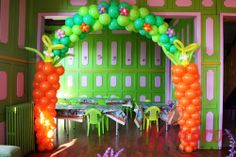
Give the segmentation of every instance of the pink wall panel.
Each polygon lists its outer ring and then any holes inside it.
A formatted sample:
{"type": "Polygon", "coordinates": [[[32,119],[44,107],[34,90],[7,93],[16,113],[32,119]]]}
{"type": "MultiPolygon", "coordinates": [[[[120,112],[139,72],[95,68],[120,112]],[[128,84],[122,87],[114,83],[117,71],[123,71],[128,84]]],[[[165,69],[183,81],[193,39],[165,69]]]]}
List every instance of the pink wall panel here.
{"type": "Polygon", "coordinates": [[[1,3],[0,14],[0,21],[1,19],[0,24],[0,42],[5,43],[9,42],[8,41],[8,29],[9,25],[8,27],[9,23],[9,0],[1,0],[0,3],[1,3]]]}
{"type": "Polygon", "coordinates": [[[160,6],[160,7],[165,5],[165,0],[147,0],[148,7],[149,6],[160,6]]]}
{"type": "Polygon", "coordinates": [[[0,125],[0,145],[6,144],[5,143],[5,136],[6,138],[5,131],[5,122],[1,122],[0,125]]]}
{"type": "Polygon", "coordinates": [[[0,100],[3,100],[7,98],[7,73],[4,71],[0,71],[0,81],[1,79],[0,84],[0,88],[1,86],[0,91],[0,100]]]}
{"type": "Polygon", "coordinates": [[[202,3],[203,6],[206,7],[211,7],[213,5],[213,1],[211,0],[203,0],[202,3]]]}
{"type": "Polygon", "coordinates": [[[18,37],[18,46],[19,48],[23,48],[25,44],[25,19],[26,7],[25,9],[26,5],[26,0],[20,0],[19,13],[19,22],[18,37]]]}
{"type": "Polygon", "coordinates": [[[120,2],[126,2],[130,4],[131,5],[135,4],[136,2],[136,0],[120,0],[120,2]]]}
{"type": "Polygon", "coordinates": [[[87,4],[87,0],[70,0],[70,4],[74,6],[81,5],[86,5],[87,4]]]}
{"type": "Polygon", "coordinates": [[[192,6],[192,0],[176,0],[176,5],[178,6],[182,6],[187,7],[188,6],[192,6]]]}
{"type": "Polygon", "coordinates": [[[228,7],[236,7],[236,0],[225,0],[224,3],[225,6],[228,7]]]}
{"type": "Polygon", "coordinates": [[[24,73],[22,72],[18,72],[17,75],[17,97],[22,97],[24,94],[24,73]]]}
{"type": "Polygon", "coordinates": [[[206,27],[205,25],[206,29],[206,52],[209,56],[213,55],[214,51],[214,22],[212,18],[210,17],[209,16],[206,20],[206,27]]]}

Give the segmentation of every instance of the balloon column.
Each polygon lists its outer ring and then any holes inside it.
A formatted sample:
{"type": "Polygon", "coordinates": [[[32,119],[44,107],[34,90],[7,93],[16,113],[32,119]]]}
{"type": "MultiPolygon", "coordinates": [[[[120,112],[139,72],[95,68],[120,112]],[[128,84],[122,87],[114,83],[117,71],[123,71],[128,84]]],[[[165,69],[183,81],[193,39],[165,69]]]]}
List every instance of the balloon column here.
{"type": "Polygon", "coordinates": [[[62,44],[57,45],[53,45],[48,37],[44,35],[42,38],[45,45],[48,48],[47,51],[44,51],[44,54],[33,48],[25,47],[27,50],[35,52],[41,57],[42,61],[38,61],[35,66],[36,72],[34,76],[33,86],[34,88],[33,92],[34,108],[35,123],[34,128],[36,132],[36,136],[38,145],[38,150],[42,151],[46,149],[46,150],[50,150],[54,148],[53,144],[54,142],[54,130],[56,125],[54,119],[56,115],[55,106],[57,99],[56,95],[58,90],[60,86],[59,82],[59,78],[64,72],[64,66],[56,66],[56,64],[60,59],[53,58],[52,53],[52,49],[60,49],[64,47],[62,44]]]}
{"type": "MultiPolygon", "coordinates": [[[[78,9],[78,12],[71,17],[66,18],[65,23],[60,29],[56,30],[52,44],[53,48],[48,47],[50,45],[45,44],[48,48],[49,49],[46,54],[46,63],[38,63],[36,67],[38,69],[34,79],[39,80],[34,83],[35,88],[34,97],[36,104],[35,110],[36,114],[36,123],[42,124],[41,119],[37,120],[41,115],[41,111],[47,109],[43,108],[37,109],[36,107],[45,105],[45,107],[52,103],[56,102],[56,98],[49,100],[46,93],[55,85],[49,82],[51,75],[55,76],[55,68],[50,68],[51,62],[55,64],[65,57],[69,48],[73,47],[74,43],[85,38],[88,33],[100,31],[104,28],[108,28],[111,30],[124,29],[135,32],[152,40],[160,46],[161,46],[165,54],[172,62],[174,64],[172,68],[173,76],[173,82],[176,88],[175,94],[178,100],[178,106],[182,108],[184,116],[184,118],[179,121],[180,127],[180,149],[187,152],[191,152],[197,148],[197,142],[199,139],[200,112],[200,88],[198,70],[197,66],[193,63],[190,63],[194,52],[199,46],[195,43],[185,47],[181,41],[179,41],[173,28],[169,28],[169,26],[161,16],[157,16],[149,12],[148,8],[132,6],[125,2],[119,3],[114,0],[111,0],[110,3],[102,1],[97,5],[83,6],[78,9]],[[59,49],[58,45],[64,46],[59,49]],[[43,72],[46,67],[46,73],[43,72]],[[53,70],[48,71],[48,68],[53,70]],[[56,57],[59,59],[55,61],[56,57]],[[42,66],[44,68],[38,68],[42,66]]],[[[42,143],[51,139],[45,134],[41,134],[38,132],[37,136],[40,144],[39,149],[44,149],[46,145],[42,143]],[[47,140],[41,140],[45,138],[47,140]]],[[[44,130],[41,132],[47,132],[46,128],[37,127],[42,125],[35,125],[36,130],[44,130]]],[[[53,112],[47,112],[41,116],[43,117],[53,114],[53,112]]],[[[33,51],[41,55],[37,50],[33,51]]]]}

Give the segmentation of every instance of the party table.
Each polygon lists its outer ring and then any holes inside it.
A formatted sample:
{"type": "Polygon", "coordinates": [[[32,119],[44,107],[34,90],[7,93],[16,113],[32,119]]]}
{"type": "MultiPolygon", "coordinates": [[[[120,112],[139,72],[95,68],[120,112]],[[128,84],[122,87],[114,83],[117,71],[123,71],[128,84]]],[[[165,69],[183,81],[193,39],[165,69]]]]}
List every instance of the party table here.
{"type": "Polygon", "coordinates": [[[161,111],[160,116],[164,116],[162,117],[167,116],[164,114],[166,113],[162,111],[170,110],[171,108],[170,106],[164,103],[156,102],[136,102],[135,105],[134,111],[136,114],[136,116],[134,120],[135,123],[138,128],[142,129],[142,122],[145,110],[149,107],[154,106],[155,106],[159,107],[161,111]]]}
{"type": "MultiPolygon", "coordinates": [[[[116,135],[118,135],[118,132],[119,124],[124,125],[125,125],[126,121],[126,116],[122,109],[123,106],[130,107],[132,108],[132,103],[130,99],[121,99],[101,98],[62,98],[64,99],[59,99],[57,105],[56,103],[57,121],[57,125],[58,123],[58,119],[71,120],[77,121],[79,122],[83,122],[86,110],[90,108],[95,108],[99,110],[100,110],[100,112],[116,122],[116,135]]],[[[57,132],[58,130],[58,125],[57,127],[57,132]]]]}

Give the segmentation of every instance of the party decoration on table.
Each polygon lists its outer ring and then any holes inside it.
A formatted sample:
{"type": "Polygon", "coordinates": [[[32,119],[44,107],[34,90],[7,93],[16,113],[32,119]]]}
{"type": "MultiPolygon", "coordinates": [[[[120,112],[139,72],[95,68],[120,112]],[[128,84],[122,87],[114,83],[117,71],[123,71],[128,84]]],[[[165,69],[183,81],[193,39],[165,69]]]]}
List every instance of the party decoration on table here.
{"type": "MultiPolygon", "coordinates": [[[[163,17],[152,14],[147,8],[143,7],[139,8],[135,5],[132,6],[125,2],[118,3],[116,0],[111,0],[110,3],[103,1],[99,2],[98,5],[94,4],[89,6],[81,6],[76,14],[71,17],[66,18],[65,24],[55,32],[54,39],[51,40],[47,37],[43,36],[43,41],[48,50],[43,53],[33,48],[26,47],[27,50],[37,53],[44,62],[37,63],[36,67],[46,66],[46,73],[42,72],[40,68],[36,71],[35,80],[34,85],[38,92],[34,91],[39,98],[34,97],[37,105],[40,97],[43,97],[39,104],[46,104],[45,93],[54,88],[52,86],[59,88],[58,84],[55,85],[48,82],[48,79],[52,81],[56,78],[56,83],[58,79],[55,74],[49,77],[50,74],[55,73],[56,65],[65,57],[69,56],[68,51],[70,47],[73,47],[78,40],[83,40],[89,32],[93,32],[100,31],[104,28],[109,28],[110,30],[125,29],[128,31],[135,32],[150,39],[161,47],[166,56],[170,59],[173,64],[172,69],[172,81],[176,87],[175,96],[178,101],[177,108],[180,114],[183,114],[183,118],[178,121],[180,128],[180,149],[186,152],[191,152],[197,149],[197,142],[199,139],[200,134],[199,134],[201,99],[200,101],[201,90],[199,80],[198,68],[196,64],[192,63],[192,58],[199,45],[195,43],[186,46],[179,40],[173,28],[169,28],[168,24],[163,17]],[[50,69],[54,69],[51,72],[50,69]]],[[[40,118],[40,114],[36,114],[36,119],[40,118]]],[[[42,150],[44,148],[40,143],[40,150],[42,150]]],[[[51,139],[44,136],[45,140],[44,141],[51,139]]],[[[57,102],[55,98],[53,102],[57,102]]]]}
{"type": "Polygon", "coordinates": [[[230,147],[229,151],[229,155],[225,156],[228,157],[234,157],[236,153],[235,146],[235,140],[230,130],[226,129],[225,128],[225,132],[229,139],[229,149],[230,147]]]}
{"type": "Polygon", "coordinates": [[[113,148],[109,147],[108,147],[104,153],[103,155],[102,155],[98,153],[97,156],[98,157],[119,157],[124,150],[124,148],[121,149],[115,153],[113,148]]]}

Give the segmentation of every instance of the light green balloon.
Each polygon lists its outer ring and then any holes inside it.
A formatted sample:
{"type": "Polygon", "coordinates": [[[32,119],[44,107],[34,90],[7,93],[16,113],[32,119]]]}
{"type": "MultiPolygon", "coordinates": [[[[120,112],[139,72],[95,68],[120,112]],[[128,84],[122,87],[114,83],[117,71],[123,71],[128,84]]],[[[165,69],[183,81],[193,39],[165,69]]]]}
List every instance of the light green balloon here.
{"type": "Polygon", "coordinates": [[[72,34],[72,29],[68,26],[65,25],[60,28],[66,33],[64,34],[68,36],[72,34]]]}
{"type": "Polygon", "coordinates": [[[104,25],[108,25],[111,21],[111,17],[106,13],[105,14],[101,14],[99,17],[99,19],[100,23],[104,25]]]}
{"type": "Polygon", "coordinates": [[[84,16],[89,13],[89,11],[88,7],[84,6],[83,6],[79,8],[79,11],[78,11],[81,16],[84,16]]]}
{"type": "Polygon", "coordinates": [[[129,25],[128,25],[125,27],[127,31],[130,31],[131,32],[135,30],[134,26],[132,22],[130,22],[129,25]]]}
{"type": "Polygon", "coordinates": [[[74,25],[72,28],[72,30],[73,34],[80,35],[82,32],[79,26],[80,25],[74,25]]]}
{"type": "Polygon", "coordinates": [[[129,14],[129,18],[134,21],[135,19],[139,18],[140,15],[138,10],[136,9],[131,9],[129,14]]]}
{"type": "Polygon", "coordinates": [[[152,36],[152,40],[155,42],[159,42],[160,35],[154,35],[156,36],[152,36]]]}
{"type": "Polygon", "coordinates": [[[91,5],[89,8],[89,13],[92,17],[93,15],[93,18],[98,19],[99,15],[100,15],[98,9],[97,10],[97,5],[91,5]]]}
{"type": "Polygon", "coordinates": [[[160,34],[164,34],[167,30],[167,28],[165,24],[163,24],[159,26],[159,32],[160,34]]]}
{"type": "Polygon", "coordinates": [[[154,25],[153,24],[152,29],[149,33],[151,36],[157,35],[158,33],[158,27],[154,25]]]}
{"type": "Polygon", "coordinates": [[[147,8],[140,8],[139,11],[141,17],[144,18],[149,14],[149,12],[147,8]]]}
{"type": "Polygon", "coordinates": [[[78,35],[74,34],[71,34],[73,35],[69,35],[71,36],[69,37],[71,42],[76,42],[78,39],[78,35]]]}
{"type": "Polygon", "coordinates": [[[93,26],[93,30],[96,32],[99,31],[103,29],[103,25],[100,23],[101,22],[97,20],[94,24],[93,26]]]}
{"type": "Polygon", "coordinates": [[[117,21],[120,26],[127,26],[128,25],[130,21],[129,22],[129,17],[127,16],[120,16],[122,15],[118,16],[117,21]]]}

